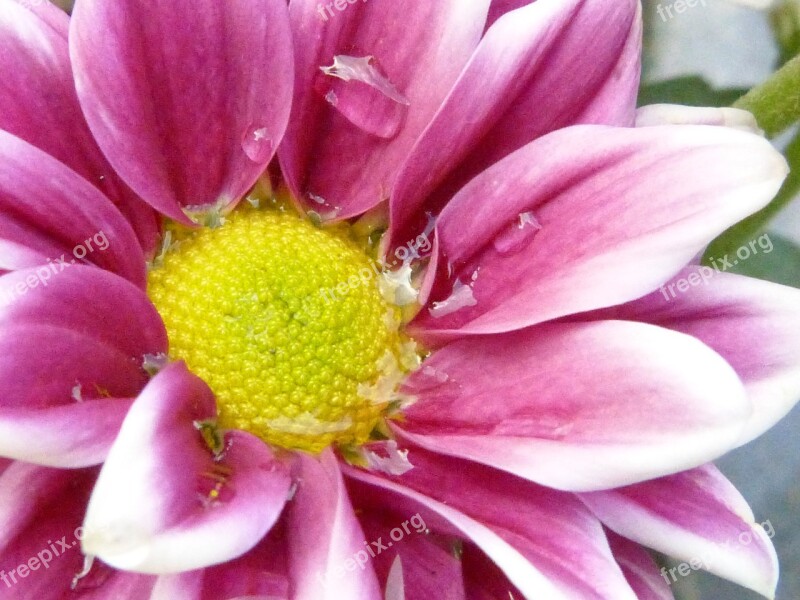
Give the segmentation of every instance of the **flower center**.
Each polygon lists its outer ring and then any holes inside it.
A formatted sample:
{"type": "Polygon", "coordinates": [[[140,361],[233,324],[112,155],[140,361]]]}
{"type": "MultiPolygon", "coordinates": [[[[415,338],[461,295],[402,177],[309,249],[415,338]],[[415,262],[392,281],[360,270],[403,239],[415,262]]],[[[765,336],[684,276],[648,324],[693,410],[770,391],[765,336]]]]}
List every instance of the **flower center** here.
{"type": "Polygon", "coordinates": [[[409,363],[406,343],[399,332],[399,311],[385,301],[379,290],[380,269],[350,237],[348,227],[322,229],[286,210],[238,208],[219,228],[206,228],[182,234],[156,262],[149,274],[148,293],[165,322],[170,341],[170,358],[184,360],[191,370],[206,381],[218,398],[218,427],[244,429],[273,445],[316,453],[333,443],[347,445],[365,443],[380,422],[409,363]]]}

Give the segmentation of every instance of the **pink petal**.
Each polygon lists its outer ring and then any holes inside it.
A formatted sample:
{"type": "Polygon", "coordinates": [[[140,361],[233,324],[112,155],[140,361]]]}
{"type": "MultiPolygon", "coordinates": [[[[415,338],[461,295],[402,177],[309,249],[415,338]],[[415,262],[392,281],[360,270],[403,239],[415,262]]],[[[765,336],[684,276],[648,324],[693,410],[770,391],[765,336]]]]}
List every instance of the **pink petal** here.
{"type": "Polygon", "coordinates": [[[167,352],[167,337],[159,316],[142,291],[130,283],[108,272],[84,266],[75,266],[54,276],[46,269],[19,271],[0,277],[0,384],[4,392],[0,407],[0,455],[52,466],[79,467],[102,462],[131,403],[127,398],[135,397],[148,380],[142,365],[144,354],[167,352]],[[38,282],[36,290],[28,286],[29,277],[38,282]],[[51,279],[41,278],[42,273],[50,273],[51,279]]]}
{"type": "Polygon", "coordinates": [[[276,535],[277,525],[256,547],[240,558],[209,568],[159,577],[149,600],[219,600],[219,598],[245,600],[288,600],[290,583],[288,579],[285,551],[285,540],[283,535],[276,535]]]}
{"type": "Polygon", "coordinates": [[[625,485],[698,466],[734,447],[752,410],[740,381],[725,360],[694,338],[653,326],[616,320],[577,324],[554,324],[503,335],[470,338],[447,346],[432,355],[408,380],[403,391],[418,401],[404,411],[404,420],[393,427],[402,436],[430,450],[483,463],[550,487],[573,491],[601,489],[625,485]]]}
{"type": "Polygon", "coordinates": [[[84,262],[110,270],[144,288],[146,280],[144,255],[130,224],[106,197],[84,179],[60,162],[19,138],[0,130],[0,250],[0,271],[20,269],[51,263],[56,267],[84,262]]]}
{"type": "Polygon", "coordinates": [[[336,459],[330,451],[326,451],[319,459],[298,453],[299,479],[297,491],[288,508],[287,519],[289,550],[289,565],[293,587],[293,600],[337,600],[341,598],[356,600],[384,600],[372,566],[364,569],[350,568],[356,553],[364,549],[365,537],[348,497],[336,459]]]}
{"type": "MultiPolygon", "coordinates": [[[[678,331],[698,338],[722,356],[734,369],[743,381],[754,410],[739,444],[748,442],[764,433],[786,415],[800,398],[800,291],[789,287],[718,271],[714,268],[693,266],[685,269],[658,291],[635,302],[594,314],[600,318],[615,318],[643,321],[678,331]]],[[[767,238],[763,235],[759,240],[764,246],[753,245],[758,253],[772,247],[766,244],[767,238]]],[[[724,269],[722,258],[714,264],[724,269]]],[[[734,257],[725,257],[729,263],[734,257]]]]}
{"type": "Polygon", "coordinates": [[[146,354],[165,352],[167,347],[166,333],[157,312],[142,291],[115,275],[90,267],[75,266],[45,281],[39,269],[16,272],[0,277],[0,381],[4,393],[2,406],[37,408],[74,403],[77,395],[83,398],[136,396],[148,379],[141,362],[146,354]],[[38,287],[23,287],[40,276],[38,287]]]}
{"type": "Polygon", "coordinates": [[[607,526],[622,536],[688,563],[683,573],[674,570],[665,577],[673,582],[694,570],[704,569],[773,599],[778,578],[778,562],[768,531],[775,532],[768,520],[763,526],[756,523],[752,512],[746,502],[730,482],[715,468],[709,465],[684,473],[620,489],[581,495],[584,501],[607,526]]]}
{"type": "Polygon", "coordinates": [[[380,581],[384,583],[387,599],[390,595],[390,584],[393,576],[398,578],[405,600],[428,600],[433,597],[445,600],[465,600],[462,565],[453,548],[448,546],[446,538],[435,536],[425,527],[425,523],[412,516],[392,513],[385,510],[380,512],[372,511],[361,513],[359,519],[370,544],[369,550],[363,549],[356,559],[374,565],[380,581]],[[377,552],[375,547],[378,540],[385,540],[388,550],[377,552]],[[370,551],[377,554],[374,558],[370,556],[370,551]]]}
{"type": "Polygon", "coordinates": [[[563,592],[528,560],[525,555],[492,529],[455,508],[424,495],[412,489],[391,481],[348,466],[342,466],[343,471],[350,481],[351,495],[361,505],[365,505],[372,510],[390,510],[400,514],[420,516],[431,530],[469,540],[475,544],[494,562],[502,569],[513,586],[518,587],[524,598],[546,598],[550,600],[567,600],[572,598],[563,592]]]}
{"type": "Polygon", "coordinates": [[[50,3],[17,0],[0,4],[0,55],[14,58],[14,68],[4,71],[4,84],[0,89],[0,128],[21,138],[61,161],[105,193],[132,224],[145,250],[149,252],[154,248],[158,232],[156,214],[129,190],[113,171],[94,140],[83,117],[75,91],[67,41],[69,17],[50,3]]]}
{"type": "Polygon", "coordinates": [[[292,61],[286,3],[282,0],[173,0],[169,2],[84,0],[75,6],[69,39],[78,93],[89,127],[112,165],[134,191],[165,215],[186,222],[182,207],[225,207],[239,199],[264,171],[285,131],[290,108],[292,61]]]}
{"type": "Polygon", "coordinates": [[[555,132],[522,148],[472,181],[449,203],[437,223],[441,264],[431,298],[439,304],[426,307],[412,324],[412,331],[429,343],[456,335],[508,331],[567,315],[629,301],[652,291],[673,275],[725,228],[765,205],[773,197],[786,173],[786,161],[762,138],[724,127],[672,126],[629,129],[579,125],[555,132]],[[452,297],[459,287],[468,286],[471,303],[452,297]]]}
{"type": "Polygon", "coordinates": [[[424,229],[426,213],[438,214],[446,202],[469,181],[493,164],[542,135],[570,125],[589,123],[628,126],[633,124],[640,71],[641,19],[639,3],[634,0],[540,0],[503,16],[490,28],[455,87],[403,166],[391,204],[392,240],[400,246],[424,229]],[[593,40],[589,52],[586,43],[589,37],[593,40]]]}
{"type": "Polygon", "coordinates": [[[487,526],[518,550],[568,597],[589,600],[637,600],[611,554],[601,523],[573,495],[544,488],[490,468],[454,458],[433,454],[412,446],[408,456],[416,468],[393,480],[457,510],[487,526]]]}
{"type": "Polygon", "coordinates": [[[614,556],[639,600],[674,600],[668,581],[663,578],[651,556],[641,546],[609,531],[607,535],[614,556]]]}
{"type": "Polygon", "coordinates": [[[309,208],[329,218],[347,218],[364,212],[387,198],[398,170],[414,143],[440,106],[480,39],[490,0],[401,3],[390,0],[335,4],[345,8],[330,15],[317,0],[294,0],[290,6],[297,64],[294,104],[290,126],[279,154],[284,173],[292,191],[309,208]],[[344,80],[324,74],[319,68],[332,66],[336,56],[362,60],[372,56],[375,71],[370,78],[344,80]]]}
{"type": "Polygon", "coordinates": [[[76,578],[84,569],[84,556],[80,553],[81,520],[96,474],[96,470],[55,470],[17,462],[6,470],[0,478],[0,486],[3,490],[3,501],[0,505],[0,582],[0,600],[41,600],[45,598],[64,599],[78,597],[88,600],[107,600],[111,598],[147,598],[154,582],[152,578],[113,571],[97,561],[83,578],[76,578]]]}
{"type": "Polygon", "coordinates": [[[145,573],[163,574],[192,570],[231,560],[250,550],[272,527],[286,502],[290,481],[288,470],[262,441],[245,432],[233,431],[226,434],[223,454],[213,455],[198,429],[200,424],[215,419],[214,398],[209,388],[180,362],[160,372],[134,403],[110,452],[93,491],[85,520],[84,551],[117,568],[145,573]]]}

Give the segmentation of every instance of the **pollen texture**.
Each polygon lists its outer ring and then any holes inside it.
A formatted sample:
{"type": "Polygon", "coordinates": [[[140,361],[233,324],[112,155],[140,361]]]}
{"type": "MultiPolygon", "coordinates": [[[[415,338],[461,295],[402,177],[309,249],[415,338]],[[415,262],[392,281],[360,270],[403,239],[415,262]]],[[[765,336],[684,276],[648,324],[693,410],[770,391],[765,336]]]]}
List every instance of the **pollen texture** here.
{"type": "Polygon", "coordinates": [[[289,211],[238,209],[219,228],[206,228],[180,236],[150,269],[148,294],[164,320],[170,339],[170,359],[185,361],[191,370],[206,381],[216,394],[220,428],[247,430],[273,445],[315,453],[334,443],[353,444],[365,443],[387,407],[393,383],[399,381],[401,346],[393,309],[379,293],[377,268],[342,229],[321,229],[289,211]]]}

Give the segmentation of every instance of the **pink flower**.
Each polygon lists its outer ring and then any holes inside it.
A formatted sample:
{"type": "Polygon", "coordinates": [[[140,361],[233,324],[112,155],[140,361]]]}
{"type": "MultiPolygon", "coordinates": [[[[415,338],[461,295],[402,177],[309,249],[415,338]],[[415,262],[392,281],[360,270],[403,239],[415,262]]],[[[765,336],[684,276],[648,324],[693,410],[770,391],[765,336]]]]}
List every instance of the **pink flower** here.
{"type": "Polygon", "coordinates": [[[786,175],[785,161],[759,135],[725,126],[731,114],[675,108],[651,111],[635,126],[641,27],[639,2],[612,0],[337,2],[262,0],[78,0],[72,20],[47,4],[5,0],[0,5],[0,53],[9,65],[0,89],[0,434],[0,455],[7,457],[0,479],[0,598],[106,598],[475,599],[665,599],[676,576],[658,569],[644,548],[652,548],[771,596],[778,576],[774,548],[741,496],[709,462],[761,434],[783,416],[800,396],[800,291],[690,265],[710,239],[768,203],[786,175]],[[287,199],[316,220],[344,223],[315,228],[281,203],[287,199]],[[387,272],[369,274],[374,253],[387,272]]]}

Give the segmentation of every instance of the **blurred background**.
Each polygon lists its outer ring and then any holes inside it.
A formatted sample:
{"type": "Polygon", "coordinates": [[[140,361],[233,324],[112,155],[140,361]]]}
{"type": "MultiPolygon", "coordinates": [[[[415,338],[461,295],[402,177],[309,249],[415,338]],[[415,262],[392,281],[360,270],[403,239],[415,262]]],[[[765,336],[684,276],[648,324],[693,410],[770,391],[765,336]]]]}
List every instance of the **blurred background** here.
{"type": "MultiPolygon", "coordinates": [[[[771,0],[705,0],[679,13],[665,10],[676,0],[643,0],[646,26],[643,81],[640,104],[672,102],[702,106],[728,106],[745,91],[765,79],[784,61],[800,49],[800,0],[779,0],[767,8],[771,0]]],[[[782,573],[776,600],[800,600],[800,409],[799,405],[785,420],[763,437],[723,458],[717,464],[750,502],[758,522],[770,521],[775,531],[774,541],[781,563],[782,573]]],[[[768,231],[775,250],[740,263],[736,270],[749,275],[800,288],[800,198],[795,198],[770,225],[768,231]]],[[[758,600],[760,596],[698,570],[674,583],[673,589],[678,600],[758,600]]],[[[777,138],[776,145],[786,144],[797,131],[791,131],[777,138]]],[[[68,11],[73,0],[50,0],[68,11]]]]}

